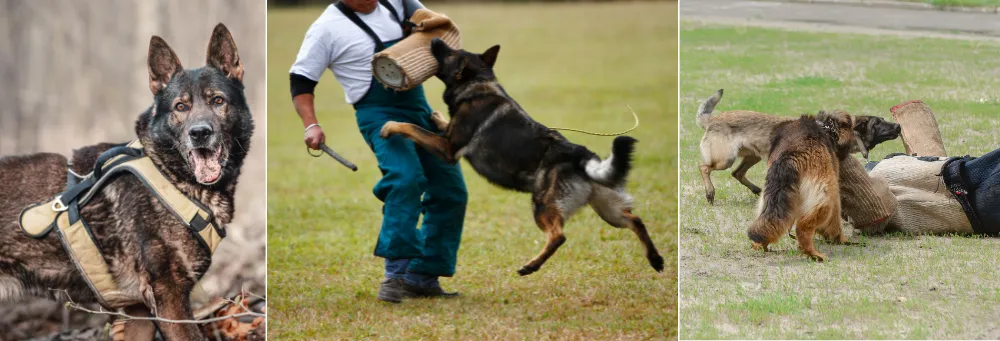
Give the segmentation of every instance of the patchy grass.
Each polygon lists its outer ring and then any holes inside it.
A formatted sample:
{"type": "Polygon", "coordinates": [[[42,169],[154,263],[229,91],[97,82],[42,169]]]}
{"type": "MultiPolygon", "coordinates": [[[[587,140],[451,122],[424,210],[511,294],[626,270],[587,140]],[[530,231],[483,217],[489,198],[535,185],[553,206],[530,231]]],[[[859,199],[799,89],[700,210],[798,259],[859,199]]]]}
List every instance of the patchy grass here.
{"type": "Polygon", "coordinates": [[[929,4],[940,7],[956,6],[973,7],[1000,7],[1000,0],[904,0],[904,1],[928,3],[929,4]]]}
{"type": "MultiPolygon", "coordinates": [[[[496,43],[502,44],[496,72],[509,93],[538,120],[547,124],[610,132],[630,127],[633,120],[624,105],[631,105],[642,117],[642,124],[633,134],[640,142],[629,190],[637,199],[636,212],[648,222],[651,235],[669,264],[664,273],[655,273],[644,258],[641,245],[630,231],[610,228],[590,210],[582,211],[566,225],[567,242],[539,273],[521,278],[514,272],[542,248],[545,238],[532,221],[530,195],[505,191],[488,184],[463,162],[471,197],[456,277],[443,279],[444,287],[461,291],[464,296],[453,300],[409,300],[400,305],[383,304],[374,298],[382,273],[382,260],[371,255],[381,222],[381,204],[370,192],[380,175],[374,157],[357,132],[353,112],[335,79],[328,72],[318,86],[317,110],[331,147],[360,166],[355,174],[326,157],[314,159],[306,155],[302,141],[302,128],[289,100],[287,74],[305,31],[322,8],[269,11],[269,142],[268,176],[270,336],[278,340],[333,339],[622,339],[676,339],[676,38],[676,3],[622,3],[606,4],[441,5],[433,8],[454,18],[463,29],[465,47],[477,53],[496,43]]],[[[609,152],[612,139],[571,133],[566,136],[605,156],[609,152]]],[[[424,86],[433,107],[441,109],[442,84],[434,78],[424,86]]]]}
{"type": "MultiPolygon", "coordinates": [[[[712,173],[717,192],[715,207],[707,205],[700,175],[698,145],[703,132],[695,123],[695,111],[702,100],[721,87],[727,91],[717,110],[748,109],[788,116],[838,108],[857,114],[871,114],[890,118],[889,107],[910,99],[922,99],[935,110],[948,152],[954,155],[980,155],[1000,146],[998,138],[1000,105],[1000,60],[990,57],[1000,54],[997,43],[815,33],[683,23],[681,34],[681,88],[680,175],[681,219],[680,236],[681,338],[863,339],[942,338],[959,339],[1000,337],[995,317],[1000,315],[1000,301],[996,287],[999,239],[955,236],[906,236],[850,237],[866,246],[834,246],[818,240],[817,247],[831,258],[824,264],[807,261],[790,238],[784,238],[766,254],[752,250],[745,230],[754,217],[756,197],[725,171],[712,173]]],[[[903,149],[901,142],[891,141],[872,150],[872,160],[903,149]]],[[[748,179],[762,186],[766,167],[762,163],[751,170],[748,179]]]]}

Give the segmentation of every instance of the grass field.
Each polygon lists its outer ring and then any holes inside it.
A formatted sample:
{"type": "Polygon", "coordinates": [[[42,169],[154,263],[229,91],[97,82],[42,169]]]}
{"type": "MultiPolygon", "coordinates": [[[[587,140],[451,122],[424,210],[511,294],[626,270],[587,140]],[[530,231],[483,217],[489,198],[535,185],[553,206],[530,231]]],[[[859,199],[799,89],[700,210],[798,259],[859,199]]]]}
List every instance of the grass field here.
{"type": "MultiPolygon", "coordinates": [[[[936,113],[948,152],[954,155],[980,155],[999,146],[1000,82],[1000,44],[984,42],[798,32],[757,28],[718,26],[683,22],[681,27],[680,236],[680,338],[772,338],[785,339],[946,338],[1000,338],[996,317],[1000,315],[1000,275],[997,271],[999,239],[947,236],[913,236],[851,237],[867,246],[835,246],[819,241],[816,247],[830,257],[827,263],[812,263],[799,253],[793,240],[785,237],[766,254],[752,250],[745,230],[754,217],[756,197],[728,174],[733,170],[712,173],[717,192],[714,208],[706,202],[700,175],[698,145],[703,132],[695,123],[696,108],[719,87],[727,91],[716,110],[746,109],[788,115],[840,108],[853,113],[891,117],[888,108],[909,99],[923,99],[936,113]]],[[[899,141],[891,141],[874,149],[869,157],[873,160],[904,149],[899,141]]],[[[750,181],[762,186],[766,167],[761,163],[749,172],[750,181]]]]}
{"type": "MultiPolygon", "coordinates": [[[[567,243],[538,273],[522,278],[514,272],[541,249],[545,237],[532,221],[530,195],[505,191],[488,184],[462,161],[471,195],[456,277],[441,280],[444,287],[461,291],[464,297],[453,300],[409,300],[400,305],[383,304],[374,298],[382,273],[382,259],[371,256],[381,220],[381,204],[370,192],[380,176],[375,159],[357,131],[353,112],[331,74],[327,73],[317,89],[317,109],[329,145],[361,168],[354,174],[326,157],[314,159],[305,154],[301,127],[288,96],[287,73],[306,29],[322,8],[269,11],[269,79],[268,204],[270,335],[274,340],[307,339],[603,339],[675,339],[677,330],[676,267],[676,3],[620,3],[616,4],[451,5],[431,7],[452,17],[462,28],[465,47],[477,53],[496,43],[502,44],[496,72],[509,93],[536,119],[551,126],[568,126],[596,131],[621,131],[633,124],[626,103],[638,112],[643,123],[632,135],[641,141],[628,188],[637,199],[636,212],[644,218],[669,267],[661,274],[652,270],[643,256],[641,245],[631,232],[608,227],[588,208],[566,224],[567,243]]],[[[569,138],[605,156],[610,150],[611,138],[566,133],[569,138]]],[[[432,79],[424,85],[432,106],[443,110],[440,80],[432,79]]]]}
{"type": "Polygon", "coordinates": [[[905,1],[926,3],[937,6],[963,6],[978,7],[982,6],[989,7],[1000,7],[1000,0],[905,0],[905,1]]]}

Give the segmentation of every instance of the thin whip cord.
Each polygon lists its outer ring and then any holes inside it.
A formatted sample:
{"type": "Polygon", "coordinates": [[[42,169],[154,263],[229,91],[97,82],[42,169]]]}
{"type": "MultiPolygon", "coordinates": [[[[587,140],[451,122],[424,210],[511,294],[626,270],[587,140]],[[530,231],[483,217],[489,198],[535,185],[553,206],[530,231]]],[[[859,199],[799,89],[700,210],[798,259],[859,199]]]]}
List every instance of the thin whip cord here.
{"type": "Polygon", "coordinates": [[[570,131],[577,132],[591,135],[600,136],[614,136],[623,135],[632,131],[639,126],[639,120],[638,116],[635,112],[630,106],[626,105],[634,117],[635,123],[633,127],[624,131],[616,133],[599,133],[591,132],[583,130],[571,128],[551,127],[549,129],[556,130],[570,131]]]}

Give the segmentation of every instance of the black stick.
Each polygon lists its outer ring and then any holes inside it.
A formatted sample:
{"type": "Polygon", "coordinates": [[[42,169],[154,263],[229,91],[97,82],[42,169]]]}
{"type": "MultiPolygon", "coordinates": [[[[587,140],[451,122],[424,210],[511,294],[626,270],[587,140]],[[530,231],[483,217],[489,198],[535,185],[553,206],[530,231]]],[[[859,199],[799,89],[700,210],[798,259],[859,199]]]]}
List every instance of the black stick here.
{"type": "Polygon", "coordinates": [[[324,144],[320,144],[321,150],[345,166],[356,172],[358,168],[352,163],[341,156],[335,152],[326,145],[324,144]]]}

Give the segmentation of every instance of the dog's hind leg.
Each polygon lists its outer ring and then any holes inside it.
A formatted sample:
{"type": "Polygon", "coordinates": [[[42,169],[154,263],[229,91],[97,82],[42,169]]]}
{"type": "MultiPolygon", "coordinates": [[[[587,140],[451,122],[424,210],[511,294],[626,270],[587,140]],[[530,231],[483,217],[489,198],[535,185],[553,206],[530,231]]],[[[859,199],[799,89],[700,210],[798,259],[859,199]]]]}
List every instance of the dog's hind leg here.
{"type": "Polygon", "coordinates": [[[542,251],[535,257],[517,271],[519,275],[524,276],[536,272],[557,250],[566,240],[562,230],[564,220],[561,213],[556,205],[544,205],[539,211],[536,207],[535,217],[536,223],[541,230],[546,233],[547,241],[542,251]]]}
{"type": "Polygon", "coordinates": [[[715,188],[711,180],[710,175],[712,171],[728,169],[735,161],[737,157],[737,150],[728,148],[728,144],[711,139],[707,134],[702,140],[700,146],[700,151],[702,158],[700,169],[704,184],[705,190],[705,196],[710,205],[714,205],[715,193],[715,188]]]}
{"type": "Polygon", "coordinates": [[[623,210],[622,215],[629,220],[629,227],[637,236],[644,246],[646,253],[646,257],[652,267],[658,272],[662,272],[664,267],[664,258],[660,255],[647,231],[646,227],[641,218],[635,215],[629,210],[623,210]]]}
{"type": "Polygon", "coordinates": [[[753,194],[760,195],[761,189],[746,178],[746,174],[749,169],[761,161],[761,158],[755,155],[748,155],[743,158],[737,168],[732,172],[732,176],[749,189],[750,189],[753,194]]]}
{"type": "Polygon", "coordinates": [[[800,250],[812,259],[822,263],[827,257],[814,248],[814,244],[813,237],[818,228],[822,234],[829,224],[828,222],[832,217],[839,222],[839,216],[832,216],[833,210],[833,206],[828,204],[817,207],[810,211],[805,213],[797,222],[795,231],[800,250]]]}
{"type": "Polygon", "coordinates": [[[652,267],[658,272],[662,272],[664,265],[664,260],[656,248],[641,218],[631,212],[631,205],[632,199],[628,194],[616,191],[610,188],[595,184],[589,203],[596,213],[607,223],[617,228],[628,228],[633,231],[642,243],[645,249],[647,259],[652,267]]]}
{"type": "Polygon", "coordinates": [[[575,174],[573,166],[563,165],[548,170],[538,176],[532,197],[534,217],[537,225],[547,236],[547,243],[539,254],[517,271],[523,276],[537,271],[556,251],[565,241],[562,229],[564,221],[580,207],[586,204],[591,194],[592,187],[589,181],[583,177],[575,174]]]}
{"type": "Polygon", "coordinates": [[[413,124],[390,121],[384,124],[380,131],[380,137],[384,139],[398,134],[407,137],[436,156],[449,163],[454,163],[458,161],[455,158],[449,141],[445,138],[413,124]]]}
{"type": "Polygon", "coordinates": [[[715,169],[710,166],[703,164],[700,167],[700,171],[702,176],[705,189],[705,196],[710,205],[714,205],[715,189],[710,177],[711,172],[715,169]]]}
{"type": "Polygon", "coordinates": [[[818,232],[829,242],[835,244],[844,244],[847,242],[847,238],[843,232],[843,222],[841,218],[841,205],[839,191],[836,186],[832,186],[834,190],[830,194],[827,200],[829,200],[831,212],[828,220],[818,232]]]}
{"type": "Polygon", "coordinates": [[[715,193],[715,188],[710,177],[711,172],[715,170],[723,170],[731,167],[735,160],[735,156],[731,156],[724,162],[720,163],[711,161],[705,162],[704,160],[700,168],[705,188],[706,198],[710,204],[714,205],[715,193]]]}

